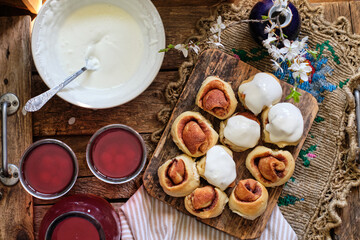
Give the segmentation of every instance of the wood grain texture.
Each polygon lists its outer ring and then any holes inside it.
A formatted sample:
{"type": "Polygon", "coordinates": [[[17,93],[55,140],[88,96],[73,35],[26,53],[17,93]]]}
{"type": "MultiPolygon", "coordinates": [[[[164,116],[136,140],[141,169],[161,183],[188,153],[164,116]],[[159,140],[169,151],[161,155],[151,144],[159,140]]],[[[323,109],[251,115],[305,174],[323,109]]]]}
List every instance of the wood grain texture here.
{"type": "Polygon", "coordinates": [[[110,184],[103,182],[95,177],[96,176],[78,178],[74,186],[67,195],[58,199],[54,200],[41,200],[34,197],[34,205],[42,205],[53,204],[66,197],[67,196],[77,194],[79,193],[84,194],[93,194],[104,198],[108,200],[117,199],[127,199],[131,197],[137,190],[142,184],[142,180],[143,172],[133,180],[129,182],[122,184],[110,184]]]}
{"type": "MultiPolygon", "coordinates": [[[[160,128],[161,124],[157,119],[156,114],[167,104],[163,92],[168,83],[175,80],[178,75],[177,71],[159,73],[155,80],[145,92],[135,99],[121,106],[109,109],[93,110],[79,107],[66,102],[57,96],[52,99],[40,110],[32,114],[33,118],[33,130],[34,136],[85,135],[91,135],[100,128],[108,124],[119,123],[132,127],[137,131],[141,133],[150,133],[160,128]],[[69,125],[68,120],[74,116],[76,120],[73,125],[69,125]]],[[[48,89],[37,74],[32,77],[33,90],[31,96],[35,96],[48,89]]]]}
{"type": "Polygon", "coordinates": [[[353,188],[351,192],[347,198],[347,205],[344,209],[339,209],[338,212],[342,220],[342,223],[340,227],[334,229],[334,233],[333,238],[337,240],[360,240],[360,231],[359,227],[360,223],[360,190],[358,186],[357,188],[353,188]]]}
{"type": "MultiPolygon", "coordinates": [[[[21,108],[30,96],[30,76],[31,72],[30,63],[30,16],[24,17],[0,17],[0,90],[1,94],[10,92],[16,94],[20,100],[21,108]]],[[[0,239],[8,240],[17,239],[28,240],[33,239],[33,204],[31,196],[25,192],[20,183],[12,187],[5,187],[0,182],[0,239]]],[[[26,148],[32,141],[32,124],[30,116],[23,116],[20,109],[16,114],[8,117],[8,122],[7,126],[8,130],[7,138],[8,142],[8,159],[9,163],[19,166],[19,162],[22,154],[26,148]]]]}
{"type": "Polygon", "coordinates": [[[360,34],[360,20],[359,22],[360,16],[360,1],[353,1],[349,3],[350,11],[351,18],[348,19],[351,20],[352,29],[354,34],[360,34]]]}
{"type": "MultiPolygon", "coordinates": [[[[336,240],[340,240],[344,239],[349,240],[356,240],[360,239],[360,228],[357,226],[360,226],[360,188],[358,187],[352,189],[347,199],[347,206],[342,209],[338,209],[338,212],[342,220],[342,225],[336,228],[332,231],[332,238],[336,240]]],[[[360,34],[360,1],[343,1],[343,2],[327,4],[323,4],[325,11],[325,17],[329,22],[335,21],[338,17],[343,16],[347,17],[347,19],[351,21],[351,26],[354,34],[360,34]]]]}
{"type": "MultiPolygon", "coordinates": [[[[239,60],[218,50],[207,50],[201,54],[197,63],[174,110],[169,122],[144,174],[144,185],[150,195],[173,206],[182,212],[187,213],[184,207],[183,198],[176,198],[166,195],[163,191],[158,181],[157,170],[165,161],[182,153],[174,143],[170,134],[171,125],[175,118],[183,112],[191,110],[200,112],[213,123],[216,131],[218,131],[220,121],[195,106],[195,97],[204,79],[209,76],[213,75],[218,76],[232,85],[233,89],[237,89],[241,82],[260,71],[239,60]]],[[[200,221],[236,237],[243,239],[253,239],[259,237],[264,229],[283,187],[269,188],[269,200],[267,209],[263,215],[253,221],[246,220],[233,213],[227,207],[219,217],[211,219],[198,219],[200,221]]],[[[298,155],[304,141],[318,110],[317,101],[309,94],[302,91],[301,103],[294,103],[300,110],[304,118],[304,133],[298,146],[294,147],[286,147],[286,149],[292,153],[295,159],[298,155]]],[[[235,153],[234,157],[237,167],[237,181],[247,178],[253,178],[244,165],[247,154],[251,151],[251,149],[241,153],[235,153]]],[[[291,85],[281,82],[283,89],[283,96],[282,101],[285,101],[285,97],[290,93],[291,85]]],[[[239,103],[238,111],[244,111],[243,107],[239,103]]],[[[229,189],[225,192],[230,195],[232,189],[229,189]]],[[[263,145],[260,141],[259,145],[263,145]]]]}
{"type": "MultiPolygon", "coordinates": [[[[41,221],[45,215],[52,205],[43,205],[41,206],[35,206],[34,209],[34,231],[35,239],[38,239],[39,229],[40,229],[41,221]]],[[[124,203],[119,202],[121,203],[111,203],[113,207],[114,207],[116,211],[119,211],[120,208],[124,203]]]]}

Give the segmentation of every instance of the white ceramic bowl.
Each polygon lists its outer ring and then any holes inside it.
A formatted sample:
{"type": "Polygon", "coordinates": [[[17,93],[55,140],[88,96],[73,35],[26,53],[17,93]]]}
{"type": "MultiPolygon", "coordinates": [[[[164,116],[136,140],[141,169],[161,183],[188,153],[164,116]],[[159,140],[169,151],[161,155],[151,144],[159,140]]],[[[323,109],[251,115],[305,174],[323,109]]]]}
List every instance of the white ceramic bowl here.
{"type": "Polygon", "coordinates": [[[163,25],[159,14],[150,0],[47,0],[45,4],[41,9],[36,19],[33,27],[31,44],[33,57],[36,67],[41,77],[49,88],[54,87],[65,79],[68,75],[60,66],[59,60],[54,45],[57,44],[57,34],[60,27],[68,16],[73,12],[85,6],[97,3],[105,3],[114,5],[120,7],[132,16],[136,21],[140,27],[143,38],[144,45],[144,49],[139,66],[131,78],[122,85],[104,89],[88,88],[74,82],[69,85],[57,94],[61,98],[71,103],[82,107],[96,109],[109,108],[123,104],[133,99],[139,95],[149,86],[156,76],[160,69],[165,54],[157,52],[161,49],[165,47],[165,34],[163,25]]]}

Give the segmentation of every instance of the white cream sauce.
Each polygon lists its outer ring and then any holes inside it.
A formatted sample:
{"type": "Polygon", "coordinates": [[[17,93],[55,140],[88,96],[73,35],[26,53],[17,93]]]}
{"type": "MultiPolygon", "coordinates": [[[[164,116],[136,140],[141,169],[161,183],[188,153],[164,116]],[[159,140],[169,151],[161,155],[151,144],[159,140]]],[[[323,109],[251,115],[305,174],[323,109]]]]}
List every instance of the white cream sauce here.
{"type": "Polygon", "coordinates": [[[270,140],[273,142],[282,142],[280,141],[289,142],[294,142],[298,141],[301,137],[303,133],[304,122],[303,121],[303,117],[300,111],[297,107],[290,103],[279,103],[270,108],[268,116],[269,123],[266,125],[265,129],[269,132],[270,136],[270,140]]]}
{"type": "Polygon", "coordinates": [[[237,115],[232,117],[227,120],[227,123],[224,129],[224,134],[225,138],[232,142],[234,144],[241,147],[250,148],[255,147],[260,137],[261,133],[261,129],[259,124],[255,121],[241,115],[237,115]]]}
{"type": "Polygon", "coordinates": [[[249,110],[252,111],[256,116],[260,113],[265,106],[269,107],[280,100],[282,95],[282,89],[279,83],[274,77],[269,74],[265,73],[259,73],[254,76],[252,81],[239,85],[239,93],[245,94],[245,103],[249,110]]]}
{"type": "Polygon", "coordinates": [[[101,89],[116,87],[130,80],[138,68],[141,61],[144,49],[144,44],[140,27],[134,18],[124,10],[116,6],[108,4],[99,3],[83,7],[75,11],[68,16],[59,30],[57,39],[56,50],[62,67],[67,75],[71,75],[85,65],[85,60],[90,58],[98,60],[96,71],[87,71],[77,79],[75,81],[83,87],[101,89]]]}
{"type": "Polygon", "coordinates": [[[234,161],[230,155],[221,147],[221,146],[217,145],[208,150],[206,156],[205,171],[204,175],[207,181],[211,184],[217,187],[223,191],[235,180],[236,176],[236,166],[234,161]]]}

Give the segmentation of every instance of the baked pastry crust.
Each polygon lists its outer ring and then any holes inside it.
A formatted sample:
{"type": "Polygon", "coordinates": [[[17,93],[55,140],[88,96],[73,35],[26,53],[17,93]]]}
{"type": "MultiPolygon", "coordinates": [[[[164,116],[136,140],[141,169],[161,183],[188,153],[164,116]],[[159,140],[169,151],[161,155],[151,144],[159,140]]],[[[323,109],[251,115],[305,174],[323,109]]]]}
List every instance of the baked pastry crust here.
{"type": "Polygon", "coordinates": [[[185,207],[189,213],[193,215],[203,219],[212,218],[219,216],[223,211],[225,206],[228,201],[227,195],[219,189],[209,185],[204,187],[195,189],[191,194],[185,197],[184,201],[185,207]]]}
{"type": "Polygon", "coordinates": [[[217,132],[213,129],[212,124],[199,113],[190,111],[187,111],[178,116],[175,120],[172,126],[171,133],[173,140],[180,150],[181,150],[188,155],[194,157],[198,157],[202,156],[212,147],[216,144],[218,140],[218,136],[217,132]]]}
{"type": "MultiPolygon", "coordinates": [[[[238,90],[238,94],[240,102],[241,102],[245,109],[251,111],[247,105],[245,99],[246,95],[238,90]]],[[[256,74],[255,74],[248,79],[242,82],[239,87],[244,84],[247,83],[251,82],[254,78],[256,74]]],[[[270,73],[265,73],[271,76],[280,84],[280,80],[274,75],[270,73]]],[[[272,105],[276,104],[276,103],[280,102],[280,99],[276,100],[275,99],[272,103],[272,105]]],[[[263,110],[268,106],[264,105],[262,109],[263,110]]],[[[259,114],[254,114],[257,115],[259,114]]]]}
{"type": "Polygon", "coordinates": [[[279,186],[285,184],[289,180],[292,175],[294,171],[295,165],[295,161],[291,153],[287,151],[281,150],[273,150],[269,148],[262,146],[257,146],[253,151],[249,153],[246,159],[246,167],[255,178],[266,187],[274,187],[279,186]]]}
{"type": "Polygon", "coordinates": [[[263,138],[264,142],[271,143],[276,145],[280,148],[283,148],[287,146],[294,146],[298,145],[301,139],[301,137],[295,142],[286,142],[288,141],[272,142],[270,139],[270,133],[266,130],[266,126],[269,122],[268,116],[270,109],[271,108],[266,108],[262,113],[261,117],[262,121],[263,129],[263,138]]]}
{"type": "Polygon", "coordinates": [[[198,92],[195,103],[202,109],[207,112],[220,119],[226,119],[234,113],[237,106],[238,102],[235,96],[235,94],[230,84],[222,80],[218,77],[214,76],[208,76],[202,84],[198,92]]]}
{"type": "Polygon", "coordinates": [[[246,180],[241,180],[233,190],[230,196],[229,201],[229,208],[235,213],[246,219],[253,220],[263,214],[266,209],[268,201],[268,192],[266,188],[259,182],[252,179],[244,179],[246,180]]]}
{"type": "MultiPolygon", "coordinates": [[[[250,148],[247,147],[239,146],[233,143],[229,140],[225,138],[224,134],[224,130],[227,124],[228,118],[227,120],[220,122],[219,139],[222,144],[228,147],[232,150],[236,152],[240,152],[245,151],[250,148]]],[[[248,118],[249,119],[253,120],[259,124],[260,127],[260,122],[255,115],[249,112],[242,112],[240,113],[236,113],[232,116],[236,116],[240,115],[248,118]]]]}
{"type": "MultiPolygon", "coordinates": [[[[200,176],[206,180],[207,180],[204,174],[205,174],[206,157],[207,156],[203,156],[200,160],[196,162],[196,167],[198,172],[200,176]]],[[[218,146],[222,147],[233,159],[233,152],[228,148],[224,146],[220,145],[218,146]]],[[[235,186],[235,179],[234,181],[227,187],[231,187],[235,186]]]]}
{"type": "Polygon", "coordinates": [[[183,197],[188,195],[200,185],[200,177],[198,173],[196,168],[196,164],[192,158],[184,154],[182,154],[172,159],[168,160],[163,164],[159,167],[158,172],[159,182],[165,193],[171,196],[176,197],[183,197]]]}

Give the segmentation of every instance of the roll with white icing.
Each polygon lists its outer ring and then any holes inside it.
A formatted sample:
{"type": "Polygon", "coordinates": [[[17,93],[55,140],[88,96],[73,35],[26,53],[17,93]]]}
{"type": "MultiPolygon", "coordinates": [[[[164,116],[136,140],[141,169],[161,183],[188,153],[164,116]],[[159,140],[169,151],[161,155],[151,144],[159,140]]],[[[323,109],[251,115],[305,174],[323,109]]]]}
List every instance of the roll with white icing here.
{"type": "Polygon", "coordinates": [[[245,108],[248,109],[256,115],[258,115],[266,107],[270,107],[275,104],[279,102],[282,96],[282,88],[279,81],[273,74],[267,73],[258,73],[245,81],[240,85],[238,90],[239,98],[245,108]]]}
{"type": "Polygon", "coordinates": [[[249,112],[245,112],[241,113],[237,113],[225,121],[220,123],[220,142],[227,146],[234,151],[239,152],[244,151],[257,145],[260,138],[261,132],[260,123],[256,116],[249,112]]]}
{"type": "Polygon", "coordinates": [[[235,181],[236,177],[236,165],[233,159],[233,155],[230,149],[220,145],[216,145],[207,151],[206,155],[197,163],[197,168],[199,175],[205,179],[210,184],[217,187],[223,191],[231,185],[235,181]]]}
{"type": "Polygon", "coordinates": [[[262,115],[262,120],[264,128],[264,141],[269,143],[273,143],[277,145],[282,148],[288,145],[297,145],[299,142],[303,134],[304,124],[303,117],[300,110],[294,105],[290,103],[278,103],[272,107],[265,110],[262,115]]]}

